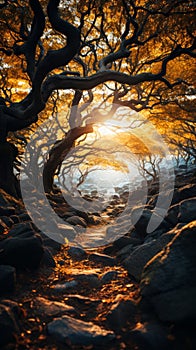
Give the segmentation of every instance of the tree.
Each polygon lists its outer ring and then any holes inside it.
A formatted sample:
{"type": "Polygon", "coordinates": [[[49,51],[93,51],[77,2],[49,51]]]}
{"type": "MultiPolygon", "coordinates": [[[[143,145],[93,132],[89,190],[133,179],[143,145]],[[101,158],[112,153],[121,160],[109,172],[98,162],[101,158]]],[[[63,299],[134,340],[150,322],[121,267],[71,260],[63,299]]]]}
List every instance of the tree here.
{"type": "MultiPolygon", "coordinates": [[[[41,1],[37,0],[21,0],[15,1],[5,0],[1,5],[1,37],[3,45],[0,49],[2,53],[1,67],[0,136],[0,169],[0,186],[16,196],[18,192],[13,171],[13,164],[17,154],[16,147],[11,146],[10,142],[14,142],[13,133],[30,127],[39,121],[47,111],[57,91],[63,91],[57,104],[64,99],[68,104],[80,107],[80,123],[76,124],[77,114],[67,121],[67,134],[51,154],[45,171],[48,192],[52,187],[52,178],[62,159],[62,155],[73,146],[78,137],[92,131],[92,124],[96,122],[96,118],[87,123],[82,114],[82,105],[86,102],[96,101],[101,98],[106,101],[128,107],[135,111],[143,111],[147,118],[152,118],[152,114],[159,110],[160,114],[164,114],[165,108],[175,103],[182,110],[182,96],[187,96],[189,91],[193,88],[193,60],[195,56],[194,17],[194,1],[175,0],[171,1],[131,0],[127,1],[121,0],[71,1],[67,4],[58,0],[41,1]],[[58,156],[58,161],[53,164],[54,154],[58,156]],[[73,102],[71,99],[74,90],[73,102]]],[[[157,116],[153,118],[156,124],[160,121],[157,116]]],[[[172,115],[171,122],[175,119],[177,115],[172,115]]],[[[186,119],[186,110],[184,114],[186,119]]]]}

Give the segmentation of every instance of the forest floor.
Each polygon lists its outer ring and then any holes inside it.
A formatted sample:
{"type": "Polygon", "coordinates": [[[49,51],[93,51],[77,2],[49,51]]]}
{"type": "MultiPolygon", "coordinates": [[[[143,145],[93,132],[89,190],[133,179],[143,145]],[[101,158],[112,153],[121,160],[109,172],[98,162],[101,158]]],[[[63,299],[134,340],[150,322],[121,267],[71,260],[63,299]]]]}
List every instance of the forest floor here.
{"type": "MultiPolygon", "coordinates": [[[[75,250],[64,244],[53,256],[55,266],[46,266],[42,265],[37,269],[16,269],[16,283],[14,292],[0,296],[0,333],[1,335],[4,314],[1,310],[1,305],[8,305],[14,313],[19,326],[13,340],[0,347],[1,350],[96,350],[100,349],[115,350],[169,350],[193,350],[196,344],[196,340],[193,322],[185,321],[175,324],[175,322],[161,322],[150,305],[143,305],[140,284],[141,276],[134,278],[134,269],[132,274],[119,257],[124,256],[130,258],[137,248],[146,249],[147,245],[153,250],[154,241],[159,240],[160,236],[167,234],[168,229],[163,224],[163,232],[157,231],[155,236],[146,237],[140,242],[142,236],[134,230],[127,236],[127,240],[119,242],[120,246],[111,244],[97,248],[75,250]],[[68,330],[62,322],[72,322],[68,330]],[[65,336],[66,331],[69,335],[65,336]]],[[[190,206],[190,219],[195,220],[193,210],[195,203],[189,196],[193,197],[196,190],[195,179],[191,172],[189,176],[179,177],[174,194],[179,211],[179,196],[186,196],[185,203],[190,206]]],[[[181,212],[181,216],[175,217],[176,211],[172,211],[174,223],[171,237],[179,233],[175,221],[181,218],[183,214],[186,220],[187,213],[181,212]]],[[[114,219],[104,212],[105,225],[114,219]]],[[[89,228],[92,233],[101,231],[101,225],[89,228]]],[[[141,250],[138,261],[144,265],[142,253],[145,257],[141,250]]],[[[121,206],[117,204],[111,209],[115,212],[121,206]]],[[[12,207],[7,207],[7,213],[12,212],[12,207]]],[[[190,264],[190,273],[196,268],[190,264]]],[[[20,213],[21,217],[26,220],[26,214],[20,213]]],[[[179,222],[178,227],[182,227],[186,224],[179,222]]],[[[110,208],[107,214],[112,214],[110,208]]],[[[191,227],[191,233],[196,229],[191,227]]],[[[63,206],[59,204],[61,211],[63,206]]],[[[12,215],[12,221],[16,217],[12,215]]],[[[194,275],[191,283],[194,283],[194,275]]],[[[0,238],[6,235],[3,233],[0,238]]]]}
{"type": "MultiPolygon", "coordinates": [[[[13,349],[30,349],[35,350],[42,349],[46,350],[83,349],[100,349],[100,345],[97,347],[92,345],[88,346],[75,345],[70,347],[56,342],[56,338],[48,337],[47,328],[47,324],[55,317],[49,306],[44,310],[37,301],[40,297],[48,300],[67,304],[75,308],[69,315],[76,317],[86,322],[90,321],[102,327],[107,328],[106,316],[114,303],[125,300],[133,299],[137,302],[140,297],[139,293],[138,284],[129,277],[127,272],[122,266],[118,265],[110,267],[87,260],[79,261],[75,261],[71,259],[65,246],[55,257],[56,268],[52,269],[44,267],[33,273],[19,273],[15,295],[11,297],[20,306],[23,313],[21,320],[22,331],[17,340],[17,344],[13,349]],[[64,283],[73,280],[73,275],[86,274],[95,274],[99,276],[111,270],[117,272],[116,278],[109,283],[93,287],[86,278],[78,284],[63,291],[55,292],[52,287],[58,283],[64,283]]],[[[130,326],[128,323],[112,345],[106,345],[106,349],[138,349],[133,344],[133,340],[130,339],[129,332],[130,326]]],[[[57,313],[61,313],[61,304],[57,313]]],[[[95,252],[102,251],[96,249],[95,252]]],[[[101,348],[104,349],[104,343],[101,348]]]]}

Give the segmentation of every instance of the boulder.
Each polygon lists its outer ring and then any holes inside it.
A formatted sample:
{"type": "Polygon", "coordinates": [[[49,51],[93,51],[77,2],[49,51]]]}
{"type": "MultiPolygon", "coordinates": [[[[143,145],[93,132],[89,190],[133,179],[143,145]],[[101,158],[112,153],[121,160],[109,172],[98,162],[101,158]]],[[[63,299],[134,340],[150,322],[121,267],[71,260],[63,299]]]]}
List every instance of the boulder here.
{"type": "Polygon", "coordinates": [[[94,305],[95,309],[101,302],[101,300],[99,299],[92,298],[77,294],[70,294],[66,295],[66,299],[67,297],[70,304],[71,301],[71,305],[73,302],[75,306],[75,302],[76,303],[80,305],[92,305],[90,306],[94,305]]]}
{"type": "Polygon", "coordinates": [[[169,197],[171,200],[171,205],[177,204],[180,201],[178,191],[176,190],[171,189],[167,189],[163,192],[158,193],[153,196],[148,196],[148,200],[147,202],[149,207],[153,209],[155,206],[159,197],[161,196],[163,201],[162,203],[164,204],[164,197],[167,201],[169,197]]]}
{"type": "Polygon", "coordinates": [[[68,211],[66,212],[66,216],[76,216],[82,218],[87,222],[88,220],[88,213],[84,212],[86,211],[80,211],[82,210],[75,209],[71,207],[70,207],[68,211]]]}
{"type": "Polygon", "coordinates": [[[0,206],[4,206],[2,207],[9,205],[9,202],[6,197],[6,193],[1,189],[0,190],[0,206]]]}
{"type": "Polygon", "coordinates": [[[161,251],[166,244],[172,240],[176,233],[175,229],[165,234],[164,234],[157,239],[155,239],[152,241],[148,243],[144,243],[144,244],[138,247],[133,251],[131,253],[123,262],[123,266],[127,269],[128,273],[132,276],[138,281],[140,281],[143,269],[147,262],[154,257],[157,253],[161,251]]]}
{"type": "Polygon", "coordinates": [[[68,251],[69,256],[74,260],[82,260],[86,258],[87,256],[87,254],[83,248],[79,247],[78,247],[73,246],[69,248],[68,251]]]}
{"type": "Polygon", "coordinates": [[[50,250],[47,247],[43,247],[43,255],[41,260],[41,264],[46,267],[50,267],[52,268],[56,267],[56,264],[54,259],[52,255],[50,250]]]}
{"type": "Polygon", "coordinates": [[[26,268],[33,269],[38,267],[41,261],[43,254],[43,248],[41,240],[39,236],[34,234],[30,232],[28,232],[23,235],[14,237],[10,237],[3,239],[0,243],[0,264],[9,265],[22,269],[26,268]]]}
{"type": "Polygon", "coordinates": [[[192,198],[182,200],[181,202],[170,207],[166,216],[165,219],[171,226],[175,226],[178,223],[188,223],[191,221],[196,220],[196,197],[192,197],[192,198]]]}
{"type": "Polygon", "coordinates": [[[179,217],[179,222],[188,223],[191,221],[196,220],[196,197],[190,199],[186,199],[180,202],[179,207],[179,212],[178,219],[179,217]]]}
{"type": "Polygon", "coordinates": [[[10,218],[14,223],[15,224],[19,223],[20,220],[18,215],[11,215],[10,218]]]}
{"type": "Polygon", "coordinates": [[[74,280],[70,280],[72,281],[68,281],[64,283],[58,283],[54,285],[52,285],[50,289],[51,289],[51,291],[58,294],[59,293],[64,293],[69,289],[74,288],[78,286],[78,282],[74,280]]]}
{"type": "Polygon", "coordinates": [[[47,236],[46,237],[43,233],[39,234],[41,235],[43,241],[43,245],[48,248],[51,252],[56,252],[60,250],[61,248],[61,244],[55,241],[47,236]]]}
{"type": "Polygon", "coordinates": [[[6,231],[8,231],[6,230],[8,229],[6,224],[3,220],[2,221],[0,217],[0,234],[2,234],[6,231]]]}
{"type": "Polygon", "coordinates": [[[24,212],[23,212],[19,214],[19,221],[23,223],[26,222],[30,222],[31,220],[30,216],[26,213],[24,212]]]}
{"type": "Polygon", "coordinates": [[[168,243],[164,249],[147,263],[143,272],[140,287],[143,301],[151,304],[160,319],[164,321],[179,322],[196,319],[196,300],[195,302],[196,288],[196,220],[180,228],[177,233],[170,243],[168,243]]]}
{"type": "Polygon", "coordinates": [[[107,322],[110,328],[118,332],[122,331],[122,327],[123,328],[126,326],[127,322],[134,322],[137,311],[137,304],[132,300],[121,300],[114,304],[111,308],[109,312],[106,317],[107,322]]]}
{"type": "Polygon", "coordinates": [[[138,245],[142,243],[142,241],[140,239],[126,236],[122,236],[124,237],[121,237],[114,241],[113,244],[116,249],[119,250],[125,247],[125,246],[132,245],[138,245]]]}
{"type": "Polygon", "coordinates": [[[104,273],[101,277],[101,281],[100,279],[101,284],[107,284],[111,282],[112,280],[116,279],[118,274],[117,271],[113,270],[109,271],[108,271],[104,273]]]}
{"type": "Polygon", "coordinates": [[[1,219],[9,229],[13,224],[14,226],[14,223],[12,219],[10,219],[10,217],[5,216],[1,216],[1,219]]]}
{"type": "Polygon", "coordinates": [[[34,233],[34,230],[32,225],[29,221],[28,223],[17,223],[10,229],[8,234],[7,237],[12,237],[21,235],[21,234],[29,232],[34,233]]]}
{"type": "Polygon", "coordinates": [[[196,184],[189,184],[187,185],[182,187],[178,189],[178,191],[179,201],[181,201],[185,199],[189,199],[193,197],[196,197],[196,184]]]}
{"type": "Polygon", "coordinates": [[[68,223],[75,226],[75,225],[79,225],[83,227],[86,227],[87,225],[86,221],[84,221],[86,220],[78,216],[72,216],[66,219],[67,224],[68,223]]]}
{"type": "Polygon", "coordinates": [[[96,325],[91,322],[86,322],[67,316],[60,317],[62,318],[57,318],[48,324],[47,328],[49,334],[56,338],[56,340],[64,343],[70,345],[70,343],[73,345],[78,345],[82,346],[95,345],[101,346],[109,341],[114,340],[115,336],[112,331],[108,331],[96,325]]]}
{"type": "Polygon", "coordinates": [[[0,206],[6,207],[7,206],[11,206],[9,205],[16,207],[22,207],[22,202],[9,194],[2,189],[0,189],[0,206]]]}
{"type": "Polygon", "coordinates": [[[131,212],[131,220],[133,223],[137,232],[138,232],[140,238],[145,238],[146,234],[147,234],[146,230],[147,230],[148,225],[153,213],[153,218],[154,222],[157,222],[157,228],[162,229],[162,232],[166,232],[170,227],[165,219],[163,219],[162,215],[162,211],[161,207],[159,210],[161,214],[159,215],[149,208],[147,206],[142,210],[143,207],[139,206],[134,208],[133,208],[131,212]]]}
{"type": "Polygon", "coordinates": [[[116,255],[119,260],[122,261],[123,261],[131,255],[134,250],[134,246],[131,244],[128,245],[119,250],[116,255]]]}
{"type": "Polygon", "coordinates": [[[0,306],[0,348],[1,348],[10,342],[14,342],[15,340],[15,335],[18,334],[19,334],[19,329],[17,320],[14,314],[9,307],[1,303],[0,306]]]}
{"type": "Polygon", "coordinates": [[[176,205],[172,205],[169,209],[168,212],[165,217],[165,219],[168,223],[171,226],[169,227],[174,227],[176,224],[177,226],[177,224],[179,220],[178,221],[179,208],[179,204],[174,204],[176,205]]]}
{"type": "Polygon", "coordinates": [[[88,223],[92,225],[99,225],[103,223],[103,219],[101,217],[94,215],[89,215],[88,219],[88,223]]]}
{"type": "MultiPolygon", "coordinates": [[[[0,295],[11,292],[13,292],[15,288],[16,276],[16,272],[14,267],[7,265],[0,265],[0,295]]],[[[1,251],[0,253],[1,255],[1,251]]]]}
{"type": "Polygon", "coordinates": [[[19,323],[19,318],[23,315],[23,312],[17,302],[14,301],[9,299],[1,299],[1,304],[2,304],[6,306],[10,308],[9,309],[12,313],[14,316],[17,322],[18,321],[17,323],[19,323]]]}
{"type": "Polygon", "coordinates": [[[56,301],[52,301],[42,297],[37,297],[33,302],[34,308],[35,306],[35,312],[37,309],[39,313],[43,313],[48,316],[53,316],[53,317],[57,316],[61,316],[62,314],[69,313],[69,314],[75,312],[75,311],[74,307],[68,305],[63,302],[56,301]]]}
{"type": "Polygon", "coordinates": [[[77,281],[82,284],[83,284],[87,287],[94,288],[98,287],[100,285],[100,281],[97,273],[92,269],[88,270],[83,270],[83,272],[79,273],[76,275],[72,274],[71,276],[77,281]]]}
{"type": "Polygon", "coordinates": [[[168,329],[158,322],[154,322],[150,321],[152,322],[147,322],[143,324],[139,322],[135,328],[131,330],[130,334],[131,338],[136,346],[137,349],[144,350],[150,349],[151,350],[158,350],[156,349],[163,350],[170,350],[174,349],[172,345],[173,345],[172,341],[169,340],[169,334],[168,329]]]}
{"type": "Polygon", "coordinates": [[[102,265],[109,266],[114,266],[116,263],[115,259],[112,257],[105,254],[97,253],[93,253],[89,255],[89,260],[94,262],[97,263],[104,264],[102,265]]]}

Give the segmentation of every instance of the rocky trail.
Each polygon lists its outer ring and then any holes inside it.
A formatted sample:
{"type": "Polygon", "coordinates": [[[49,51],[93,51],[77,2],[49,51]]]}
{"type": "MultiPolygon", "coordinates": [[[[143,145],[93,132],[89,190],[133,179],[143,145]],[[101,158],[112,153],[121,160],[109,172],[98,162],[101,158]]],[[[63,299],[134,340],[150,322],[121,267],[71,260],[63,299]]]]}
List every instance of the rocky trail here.
{"type": "MultiPolygon", "coordinates": [[[[14,199],[4,192],[0,192],[0,350],[22,349],[44,350],[72,349],[145,350],[170,349],[174,350],[195,349],[196,345],[195,325],[196,315],[195,293],[196,289],[196,188],[195,173],[192,171],[177,178],[172,202],[167,214],[158,229],[147,235],[146,227],[153,210],[153,206],[156,201],[156,193],[149,193],[148,202],[138,223],[127,231],[126,235],[120,235],[114,240],[100,247],[99,243],[104,237],[107,228],[122,211],[126,201],[126,195],[124,194],[107,207],[102,216],[97,214],[85,215],[67,206],[58,195],[49,198],[53,208],[67,223],[72,224],[77,233],[83,234],[82,242],[97,239],[97,248],[92,248],[91,244],[85,248],[75,244],[61,245],[48,237],[38,230],[27,213],[22,202],[14,199]]],[[[34,197],[32,192],[32,202],[34,197]]]]}
{"type": "Polygon", "coordinates": [[[40,349],[65,349],[65,344],[74,349],[100,349],[100,347],[108,346],[112,349],[121,349],[125,348],[125,344],[122,339],[126,335],[128,345],[130,341],[129,336],[124,329],[124,334],[116,336],[113,329],[119,329],[128,322],[134,323],[136,303],[139,297],[138,292],[138,283],[132,283],[125,269],[117,265],[111,264],[107,265],[104,260],[105,256],[100,253],[90,252],[100,259],[99,263],[91,261],[87,258],[78,261],[78,255],[75,250],[71,250],[69,255],[68,249],[65,248],[55,256],[56,265],[55,269],[47,269],[43,267],[37,272],[27,277],[25,273],[19,275],[15,294],[12,298],[20,308],[22,313],[20,320],[22,331],[18,339],[18,348],[40,349]],[[66,321],[70,321],[70,327],[63,329],[63,324],[64,316],[66,321]],[[132,312],[132,321],[125,315],[128,311],[132,312]]]}

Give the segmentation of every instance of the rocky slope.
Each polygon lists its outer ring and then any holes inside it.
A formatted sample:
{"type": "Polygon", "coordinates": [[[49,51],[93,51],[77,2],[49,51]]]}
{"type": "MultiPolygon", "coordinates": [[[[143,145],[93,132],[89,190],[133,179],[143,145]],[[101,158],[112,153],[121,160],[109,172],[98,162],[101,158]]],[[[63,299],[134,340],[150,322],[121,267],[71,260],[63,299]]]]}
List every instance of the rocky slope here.
{"type": "MultiPolygon", "coordinates": [[[[3,191],[0,192],[0,349],[111,349],[155,349],[194,349],[196,345],[194,326],[196,318],[196,303],[195,299],[196,285],[196,181],[194,171],[176,177],[175,190],[170,208],[165,218],[154,232],[147,234],[146,229],[158,196],[154,190],[149,193],[148,202],[139,221],[126,234],[108,245],[95,249],[85,249],[75,246],[62,246],[38,230],[27,213],[22,202],[11,197],[3,191]]],[[[92,233],[112,220],[121,213],[126,202],[126,196],[124,192],[120,197],[116,197],[103,214],[103,218],[98,215],[88,215],[75,210],[66,204],[61,196],[57,194],[49,198],[50,204],[59,216],[72,225],[76,231],[89,227],[92,233]]],[[[134,208],[130,216],[138,209],[134,208]]]]}

